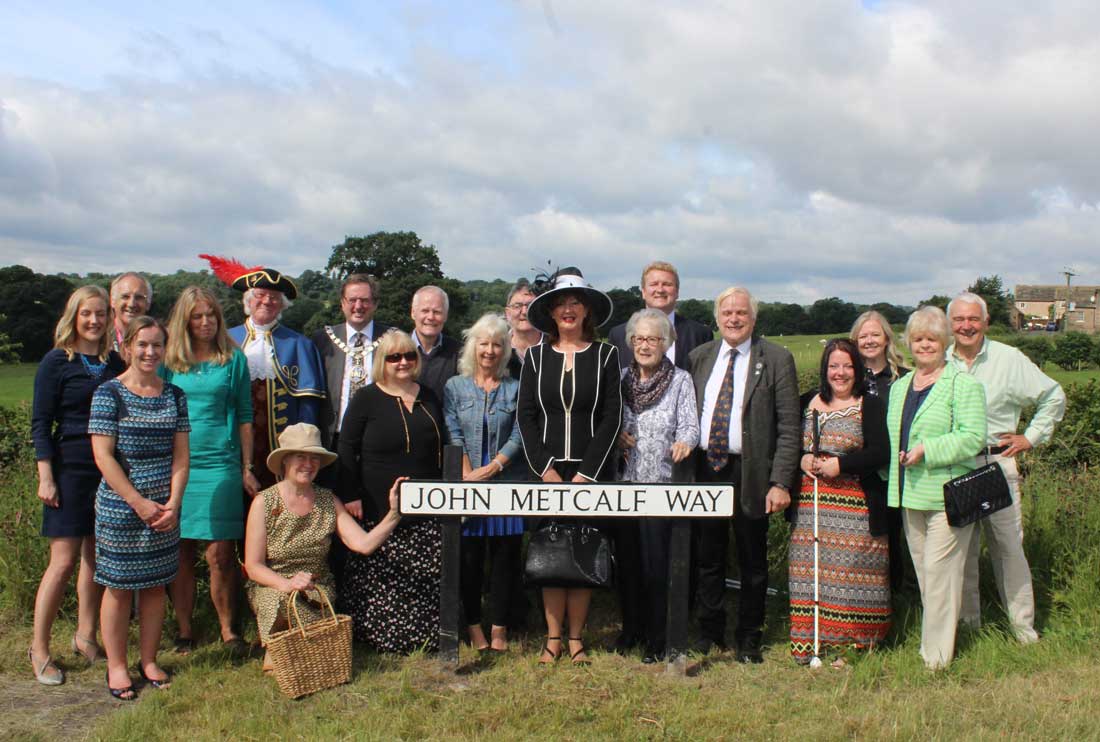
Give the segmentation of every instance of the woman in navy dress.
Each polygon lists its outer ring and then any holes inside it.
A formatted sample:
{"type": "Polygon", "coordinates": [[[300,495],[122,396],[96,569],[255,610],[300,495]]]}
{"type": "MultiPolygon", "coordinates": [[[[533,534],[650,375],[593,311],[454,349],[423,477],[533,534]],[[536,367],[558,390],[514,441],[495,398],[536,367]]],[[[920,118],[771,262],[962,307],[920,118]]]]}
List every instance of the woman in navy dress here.
{"type": "Polygon", "coordinates": [[[179,554],[179,511],[189,472],[189,423],[185,396],[179,388],[159,378],[157,371],[165,352],[166,330],[157,320],[141,316],[130,323],[123,341],[131,366],[117,378],[102,385],[93,396],[89,428],[95,460],[103,476],[96,498],[96,582],[106,588],[102,603],[101,620],[108,664],[108,690],[118,700],[132,700],[135,696],[127,668],[127,637],[133,591],[138,593],[140,674],[153,688],[168,685],[170,676],[155,662],[165,613],[165,586],[176,578],[179,554]]]}
{"type": "Polygon", "coordinates": [[[121,358],[109,349],[109,298],[105,290],[97,286],[84,286],[73,292],[56,327],[54,348],[45,355],[35,376],[31,428],[39,476],[38,497],[43,503],[42,535],[49,539],[50,559],[36,594],[33,643],[29,655],[37,680],[46,685],[60,685],[65,676],[50,658],[51,629],[72,573],[81,563],[77,580],[78,622],[71,648],[93,663],[101,654],[96,638],[98,613],[102,591],[94,582],[94,501],[100,475],[93,458],[87,427],[93,390],[102,382],[120,374],[124,368],[121,358]]]}

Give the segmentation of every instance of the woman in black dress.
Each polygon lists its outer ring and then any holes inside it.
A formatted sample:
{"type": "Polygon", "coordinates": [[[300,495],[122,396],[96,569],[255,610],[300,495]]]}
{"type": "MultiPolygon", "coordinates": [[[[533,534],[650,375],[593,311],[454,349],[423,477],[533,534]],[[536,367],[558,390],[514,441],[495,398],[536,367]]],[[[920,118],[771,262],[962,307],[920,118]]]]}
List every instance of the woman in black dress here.
{"type": "MultiPolygon", "coordinates": [[[[421,358],[409,334],[395,330],[385,335],[373,353],[372,384],[359,389],[349,402],[342,423],[339,444],[340,487],[343,501],[363,500],[364,527],[369,530],[390,512],[389,491],[398,475],[418,479],[440,478],[445,426],[440,402],[431,390],[417,383],[421,358]]],[[[372,555],[349,554],[340,595],[342,606],[352,617],[355,638],[380,652],[409,653],[419,648],[438,649],[441,531],[435,519],[403,521],[388,540],[372,555]]]]}
{"type": "Polygon", "coordinates": [[[56,327],[54,348],[42,359],[35,377],[31,428],[39,476],[38,497],[43,503],[42,535],[50,539],[50,559],[36,594],[33,642],[28,654],[37,680],[44,685],[59,685],[65,676],[50,657],[51,629],[72,573],[80,562],[77,581],[78,621],[71,648],[92,663],[103,655],[96,639],[98,614],[103,589],[94,583],[94,516],[95,492],[101,478],[92,454],[88,425],[92,394],[99,384],[118,375],[126,368],[120,357],[110,349],[109,296],[99,286],[84,286],[73,292],[56,327]]]}
{"type": "MultiPolygon", "coordinates": [[[[552,288],[538,296],[528,308],[528,320],[547,336],[543,343],[528,350],[521,374],[517,415],[527,461],[534,475],[549,483],[606,481],[613,480],[613,452],[619,432],[622,410],[619,362],[615,346],[596,341],[596,328],[611,317],[612,303],[606,295],[591,287],[576,268],[564,268],[555,275],[552,288]]],[[[562,650],[562,627],[568,618],[569,654],[575,664],[588,664],[582,636],[591,598],[591,589],[544,586],[542,593],[548,634],[539,663],[548,665],[560,657],[562,650]]]]}

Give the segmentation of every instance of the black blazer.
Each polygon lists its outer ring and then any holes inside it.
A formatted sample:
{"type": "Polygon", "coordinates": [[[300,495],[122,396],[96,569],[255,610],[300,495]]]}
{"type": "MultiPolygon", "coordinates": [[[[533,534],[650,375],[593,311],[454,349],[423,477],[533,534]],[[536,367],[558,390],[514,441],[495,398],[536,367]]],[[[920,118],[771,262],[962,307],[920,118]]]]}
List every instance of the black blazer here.
{"type": "Polygon", "coordinates": [[[517,416],[526,457],[533,474],[539,478],[557,461],[579,462],[578,473],[593,481],[610,479],[615,465],[614,452],[621,424],[622,405],[617,348],[606,343],[593,342],[588,348],[575,354],[573,372],[575,390],[568,415],[562,394],[564,355],[545,343],[528,349],[520,377],[517,416]]]}
{"type": "MultiPolygon", "coordinates": [[[[797,373],[793,357],[787,349],[755,336],[751,345],[748,373],[742,413],[742,477],[737,489],[741,509],[745,516],[755,519],[766,516],[766,494],[772,483],[790,487],[797,474],[801,448],[801,428],[797,373]]],[[[691,371],[696,391],[698,413],[702,416],[705,388],[723,342],[721,337],[698,347],[690,354],[691,371]]],[[[704,456],[707,442],[701,440],[698,454],[704,456]]]]}
{"type": "MultiPolygon", "coordinates": [[[[869,530],[872,536],[880,536],[888,533],[887,483],[878,475],[878,471],[889,464],[890,444],[887,423],[887,404],[886,399],[865,393],[862,397],[862,422],[863,448],[838,457],[841,473],[858,476],[866,498],[869,514],[869,530]]],[[[796,487],[792,492],[792,504],[788,511],[792,523],[797,521],[799,491],[796,487]]],[[[803,419],[809,403],[817,393],[804,394],[803,419]]]]}
{"type": "MultiPolygon", "coordinates": [[[[346,358],[346,354],[332,342],[324,328],[316,331],[311,338],[320,353],[324,367],[328,394],[321,410],[320,427],[326,445],[330,444],[333,435],[336,431],[336,421],[339,416],[346,358]]],[[[391,327],[374,321],[371,342],[382,336],[391,327]]],[[[346,322],[332,327],[334,333],[343,343],[347,341],[346,331],[347,327],[346,322]]],[[[371,373],[369,367],[366,372],[371,373]]]]}
{"type": "MultiPolygon", "coordinates": [[[[674,319],[674,326],[677,337],[675,348],[675,365],[685,370],[690,370],[689,359],[690,352],[701,345],[714,339],[714,333],[710,328],[696,321],[677,313],[674,319]]],[[[612,328],[608,334],[608,342],[618,347],[620,368],[626,369],[634,359],[633,349],[626,343],[626,322],[612,328]]]]}

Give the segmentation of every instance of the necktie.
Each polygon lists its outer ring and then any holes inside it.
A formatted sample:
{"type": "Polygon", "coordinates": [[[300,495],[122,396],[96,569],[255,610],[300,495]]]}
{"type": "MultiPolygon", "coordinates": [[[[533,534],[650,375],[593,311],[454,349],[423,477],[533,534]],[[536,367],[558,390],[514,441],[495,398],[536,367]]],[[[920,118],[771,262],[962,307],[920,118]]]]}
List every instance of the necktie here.
{"type": "Polygon", "coordinates": [[[707,461],[712,470],[716,472],[721,470],[728,462],[730,421],[733,395],[733,372],[737,350],[733,349],[730,353],[728,363],[714,408],[711,419],[707,449],[707,461]]]}
{"type": "Polygon", "coordinates": [[[364,363],[365,357],[365,353],[363,352],[364,340],[362,333],[356,333],[352,343],[352,355],[351,359],[352,363],[349,379],[349,399],[361,388],[365,385],[367,376],[364,363]]]}

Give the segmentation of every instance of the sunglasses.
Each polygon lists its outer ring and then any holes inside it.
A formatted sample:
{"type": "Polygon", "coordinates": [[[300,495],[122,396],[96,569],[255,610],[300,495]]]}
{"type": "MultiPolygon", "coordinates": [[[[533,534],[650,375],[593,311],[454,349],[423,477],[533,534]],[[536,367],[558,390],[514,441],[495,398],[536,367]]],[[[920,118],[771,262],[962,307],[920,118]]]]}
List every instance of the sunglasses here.
{"type": "Polygon", "coordinates": [[[384,360],[388,363],[397,363],[403,359],[408,362],[415,362],[418,358],[418,351],[414,350],[388,354],[384,356],[384,360]]]}

